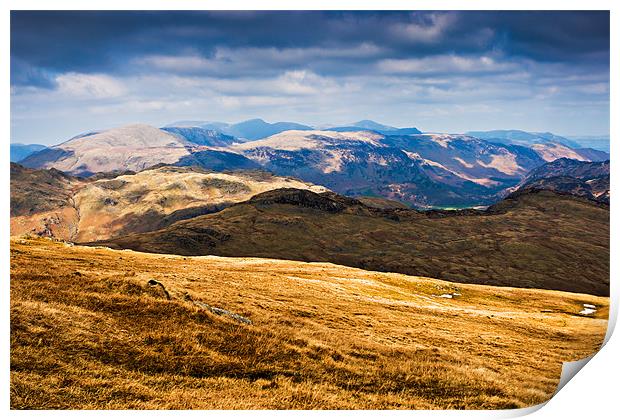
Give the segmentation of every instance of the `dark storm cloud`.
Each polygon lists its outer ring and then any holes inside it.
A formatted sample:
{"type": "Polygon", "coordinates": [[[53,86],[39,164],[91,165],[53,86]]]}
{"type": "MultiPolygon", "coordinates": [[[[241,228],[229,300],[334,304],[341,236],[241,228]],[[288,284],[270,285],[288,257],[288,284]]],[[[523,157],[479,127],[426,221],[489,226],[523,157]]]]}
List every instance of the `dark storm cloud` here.
{"type": "Polygon", "coordinates": [[[264,73],[303,66],[323,75],[351,74],[378,60],[388,58],[394,59],[446,54],[471,55],[485,53],[540,61],[601,68],[609,65],[609,14],[605,12],[262,12],[110,12],[16,11],[11,14],[11,56],[18,69],[13,69],[14,84],[44,85],[45,77],[35,77],[37,72],[43,74],[68,72],[121,74],[147,70],[133,68],[134,61],[146,56],[198,56],[207,59],[212,58],[218,49],[232,50],[243,49],[250,55],[260,49],[273,49],[276,53],[259,55],[262,61],[244,69],[242,65],[224,70],[207,66],[202,70],[207,74],[233,77],[250,73],[264,73]],[[307,62],[294,54],[295,50],[311,49],[307,62]],[[24,68],[28,69],[29,77],[18,76],[24,68]],[[289,51],[290,55],[278,54],[279,50],[289,51]],[[320,54],[320,50],[330,51],[334,54],[320,54]]]}

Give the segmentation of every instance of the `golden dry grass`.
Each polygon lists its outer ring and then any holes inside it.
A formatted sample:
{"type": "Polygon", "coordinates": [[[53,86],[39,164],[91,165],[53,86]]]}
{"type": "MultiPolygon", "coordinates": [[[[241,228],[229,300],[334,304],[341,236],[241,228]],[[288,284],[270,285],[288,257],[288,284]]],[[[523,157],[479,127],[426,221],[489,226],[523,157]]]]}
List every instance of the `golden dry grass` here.
{"type": "Polygon", "coordinates": [[[284,409],[404,408],[408,409],[513,408],[538,404],[550,398],[559,380],[562,361],[581,359],[599,349],[607,326],[608,298],[562,292],[469,285],[397,274],[372,272],[324,263],[309,263],[251,258],[186,257],[71,246],[45,239],[13,239],[11,243],[11,408],[187,409],[204,408],[239,409],[273,408],[284,409]],[[253,325],[244,325],[196,306],[196,300],[251,318],[253,325]],[[152,278],[163,283],[171,295],[170,300],[145,283],[152,278]],[[593,316],[577,315],[586,302],[600,308],[593,316]],[[439,297],[448,293],[460,293],[452,299],[439,297]]]}

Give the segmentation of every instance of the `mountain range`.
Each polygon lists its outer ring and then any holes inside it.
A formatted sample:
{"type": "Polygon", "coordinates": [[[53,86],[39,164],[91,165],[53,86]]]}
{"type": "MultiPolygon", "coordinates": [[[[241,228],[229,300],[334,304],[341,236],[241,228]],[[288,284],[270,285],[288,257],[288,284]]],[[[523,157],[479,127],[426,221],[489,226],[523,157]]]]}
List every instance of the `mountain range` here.
{"type": "Polygon", "coordinates": [[[520,183],[529,171],[549,161],[564,157],[585,161],[609,159],[608,154],[590,149],[575,149],[558,142],[535,143],[528,146],[493,142],[467,135],[432,133],[420,134],[394,134],[403,130],[365,120],[354,123],[350,131],[318,130],[292,123],[266,123],[261,120],[251,120],[233,125],[214,123],[186,126],[169,126],[159,129],[145,125],[133,125],[81,135],[60,144],[34,153],[19,162],[30,168],[54,168],[76,175],[88,176],[99,172],[122,171],[139,171],[160,163],[182,166],[199,166],[205,169],[218,171],[233,170],[264,169],[281,176],[292,176],[308,182],[325,186],[338,193],[354,196],[375,196],[399,201],[419,208],[442,207],[464,207],[493,204],[507,191],[520,183]],[[234,126],[237,134],[244,130],[243,139],[223,132],[234,126]],[[278,133],[254,141],[247,138],[274,132],[278,133]]]}

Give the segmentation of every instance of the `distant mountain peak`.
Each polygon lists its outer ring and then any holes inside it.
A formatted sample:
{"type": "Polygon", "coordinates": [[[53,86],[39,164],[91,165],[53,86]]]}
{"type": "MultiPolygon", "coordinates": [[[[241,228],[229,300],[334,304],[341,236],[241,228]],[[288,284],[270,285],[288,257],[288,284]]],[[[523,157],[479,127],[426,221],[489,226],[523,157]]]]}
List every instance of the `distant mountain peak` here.
{"type": "Polygon", "coordinates": [[[352,126],[369,129],[370,130],[393,131],[399,129],[396,127],[390,126],[379,123],[368,119],[363,120],[359,121],[349,124],[352,126]]]}

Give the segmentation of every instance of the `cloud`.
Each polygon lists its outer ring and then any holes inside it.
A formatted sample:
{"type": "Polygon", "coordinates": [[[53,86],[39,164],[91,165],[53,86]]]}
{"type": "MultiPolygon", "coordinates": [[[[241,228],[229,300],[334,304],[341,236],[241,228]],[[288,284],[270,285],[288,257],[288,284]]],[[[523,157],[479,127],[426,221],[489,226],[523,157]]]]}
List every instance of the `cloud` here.
{"type": "Polygon", "coordinates": [[[470,73],[509,72],[519,69],[514,64],[498,61],[491,57],[486,55],[472,57],[468,56],[450,55],[441,55],[410,59],[388,59],[378,62],[377,66],[380,71],[386,73],[432,74],[437,75],[457,75],[461,73],[470,73]]]}
{"type": "Polygon", "coordinates": [[[183,55],[151,55],[136,58],[133,63],[144,71],[158,71],[175,74],[219,76],[229,78],[248,76],[271,76],[284,70],[295,70],[301,67],[316,70],[328,70],[324,73],[343,73],[355,63],[363,63],[381,56],[385,53],[383,49],[371,43],[363,43],[358,45],[352,45],[345,48],[337,47],[283,48],[268,47],[264,48],[250,47],[235,48],[223,47],[217,47],[208,57],[195,53],[183,55]]]}
{"type": "Polygon", "coordinates": [[[456,13],[435,13],[423,15],[412,13],[411,16],[414,21],[405,23],[397,23],[387,28],[399,38],[408,42],[419,43],[417,42],[425,43],[438,42],[445,34],[447,29],[451,26],[455,24],[458,18],[456,13]]]}
{"type": "Polygon", "coordinates": [[[122,96],[126,91],[125,87],[117,80],[106,75],[98,74],[67,73],[57,76],[55,80],[58,92],[62,95],[81,98],[87,97],[98,99],[116,97],[122,96]]]}

